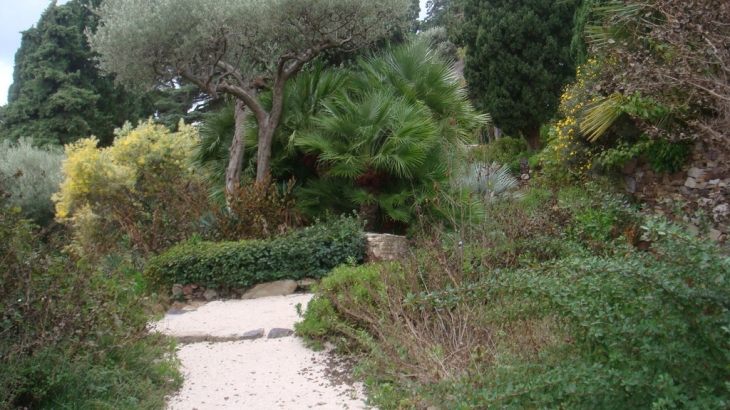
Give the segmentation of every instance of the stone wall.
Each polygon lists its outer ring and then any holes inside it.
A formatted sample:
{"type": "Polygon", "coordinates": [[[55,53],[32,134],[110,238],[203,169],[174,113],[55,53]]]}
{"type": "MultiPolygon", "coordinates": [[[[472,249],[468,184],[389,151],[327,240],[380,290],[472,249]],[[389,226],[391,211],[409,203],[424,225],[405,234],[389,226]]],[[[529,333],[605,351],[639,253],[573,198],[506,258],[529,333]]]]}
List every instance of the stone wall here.
{"type": "Polygon", "coordinates": [[[644,158],[635,159],[626,164],[621,171],[624,176],[626,191],[657,214],[666,215],[675,220],[684,222],[690,230],[698,234],[706,234],[712,239],[724,242],[730,232],[728,228],[730,218],[730,149],[722,146],[710,146],[698,141],[693,147],[691,158],[685,170],[673,174],[655,173],[644,158]]]}

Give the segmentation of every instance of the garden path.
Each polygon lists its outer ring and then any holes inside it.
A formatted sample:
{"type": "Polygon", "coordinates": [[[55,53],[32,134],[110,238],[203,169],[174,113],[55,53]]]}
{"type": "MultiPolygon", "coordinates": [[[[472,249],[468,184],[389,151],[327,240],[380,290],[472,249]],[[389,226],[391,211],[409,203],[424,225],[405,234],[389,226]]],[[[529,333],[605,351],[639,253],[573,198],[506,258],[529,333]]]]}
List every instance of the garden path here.
{"type": "Polygon", "coordinates": [[[183,386],[176,394],[168,399],[168,410],[249,409],[365,409],[362,385],[351,380],[348,364],[331,351],[315,352],[305,346],[301,338],[294,336],[270,338],[265,334],[274,328],[293,329],[293,325],[298,319],[295,307],[299,303],[304,309],[312,294],[295,294],[248,300],[213,301],[193,309],[173,310],[153,326],[155,330],[172,335],[190,335],[194,341],[197,334],[200,339],[215,340],[238,339],[247,332],[256,339],[211,342],[203,341],[178,345],[178,354],[185,379],[183,386]]]}

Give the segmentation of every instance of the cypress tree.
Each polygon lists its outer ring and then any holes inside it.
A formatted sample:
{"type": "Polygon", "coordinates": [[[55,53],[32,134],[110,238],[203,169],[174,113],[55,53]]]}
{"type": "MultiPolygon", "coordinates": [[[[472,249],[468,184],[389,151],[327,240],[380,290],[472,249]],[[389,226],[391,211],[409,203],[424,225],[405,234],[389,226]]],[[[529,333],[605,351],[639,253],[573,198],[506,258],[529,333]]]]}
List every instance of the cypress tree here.
{"type": "Polygon", "coordinates": [[[85,33],[86,28],[94,30],[99,20],[88,8],[98,6],[101,0],[72,0],[60,6],[54,2],[45,10],[37,24],[22,34],[21,45],[15,56],[14,81],[8,92],[8,104],[2,109],[0,120],[0,134],[4,139],[16,140],[22,136],[32,137],[39,143],[65,144],[95,134],[103,145],[109,145],[113,138],[113,130],[129,120],[134,122],[153,113],[150,103],[139,93],[132,92],[114,84],[113,79],[100,73],[94,61],[95,54],[91,52],[85,33]]]}
{"type": "Polygon", "coordinates": [[[562,88],[574,77],[575,65],[570,48],[573,32],[573,20],[576,2],[563,0],[464,0],[464,24],[458,35],[460,40],[466,47],[465,76],[471,97],[477,106],[491,113],[495,125],[509,134],[526,136],[530,150],[538,150],[540,146],[539,131],[541,125],[546,122],[556,113],[562,88]]]}

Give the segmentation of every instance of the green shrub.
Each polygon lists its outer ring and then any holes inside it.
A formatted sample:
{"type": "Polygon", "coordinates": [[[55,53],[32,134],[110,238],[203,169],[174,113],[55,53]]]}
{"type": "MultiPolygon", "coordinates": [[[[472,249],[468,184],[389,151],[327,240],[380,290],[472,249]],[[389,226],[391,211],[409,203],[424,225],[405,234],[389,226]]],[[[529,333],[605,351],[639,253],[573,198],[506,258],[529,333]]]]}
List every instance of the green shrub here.
{"type": "Polygon", "coordinates": [[[206,187],[202,184],[200,176],[187,162],[197,135],[197,129],[181,123],[176,133],[150,120],[133,128],[129,122],[115,132],[116,137],[112,146],[97,148],[98,141],[93,137],[79,140],[65,147],[67,157],[63,162],[64,179],[58,193],[53,198],[56,203],[56,218],[72,227],[73,239],[69,249],[78,255],[100,257],[125,247],[145,256],[160,252],[198,232],[200,217],[207,208],[206,187]]]}
{"type": "MultiPolygon", "coordinates": [[[[613,254],[569,257],[517,269],[484,271],[468,280],[467,270],[460,272],[427,258],[398,270],[373,266],[380,278],[374,277],[364,268],[341,268],[324,282],[298,329],[308,337],[353,343],[367,350],[362,363],[372,382],[371,398],[381,408],[441,408],[569,409],[684,408],[722,409],[730,405],[730,390],[726,381],[730,378],[730,282],[730,259],[716,244],[689,237],[681,227],[650,219],[645,225],[645,238],[653,243],[650,252],[641,252],[625,245],[614,244],[613,254]],[[467,365],[453,359],[468,351],[470,359],[467,365]],[[440,273],[444,283],[435,286],[432,278],[440,273]],[[484,333],[479,338],[469,339],[481,329],[484,333]]],[[[438,260],[458,258],[457,253],[444,252],[438,260]]]]}
{"type": "Polygon", "coordinates": [[[293,179],[287,183],[281,184],[281,190],[268,174],[262,183],[254,180],[238,186],[236,196],[228,194],[225,207],[213,202],[211,215],[203,219],[209,227],[210,235],[216,240],[224,240],[231,241],[245,239],[261,239],[270,237],[291,227],[294,201],[291,196],[294,183],[293,179]]]}
{"type": "MultiPolygon", "coordinates": [[[[498,323],[512,323],[526,317],[548,319],[565,334],[563,342],[546,349],[529,360],[507,355],[493,365],[476,372],[447,388],[445,408],[568,408],[617,409],[640,408],[727,408],[730,403],[730,393],[727,382],[730,376],[730,285],[727,280],[730,270],[730,258],[714,244],[690,237],[682,227],[651,219],[645,226],[645,238],[652,241],[651,252],[639,252],[620,247],[613,256],[566,259],[529,269],[495,273],[481,283],[478,292],[464,290],[450,293],[497,303],[509,300],[507,308],[493,311],[493,319],[498,323]]],[[[441,292],[434,292],[420,302],[449,309],[441,292]]]]}
{"type": "Polygon", "coordinates": [[[502,137],[483,146],[477,147],[472,149],[471,154],[477,159],[489,163],[497,163],[503,165],[508,166],[511,172],[515,174],[519,172],[520,166],[520,159],[529,157],[533,154],[527,153],[527,148],[526,141],[522,138],[502,137]]]}
{"type": "Polygon", "coordinates": [[[570,210],[572,214],[571,224],[566,229],[567,236],[572,240],[580,243],[587,248],[598,254],[611,250],[614,246],[613,241],[638,227],[640,218],[636,211],[621,194],[612,193],[610,189],[593,182],[589,182],[583,187],[565,187],[558,194],[560,206],[570,210]]]}
{"type": "Polygon", "coordinates": [[[164,253],[151,259],[144,274],[155,282],[162,284],[183,283],[200,283],[206,286],[219,289],[244,288],[263,282],[284,279],[301,279],[307,277],[321,278],[335,267],[349,261],[361,262],[365,255],[365,238],[362,232],[360,221],[356,218],[342,216],[298,230],[293,231],[270,240],[250,240],[234,242],[211,242],[189,241],[175,246],[164,253]]]}
{"type": "Polygon", "coordinates": [[[42,242],[29,221],[19,219],[18,209],[5,206],[5,194],[0,191],[0,370],[0,409],[14,409],[19,407],[92,409],[103,408],[161,408],[164,404],[164,396],[180,385],[181,377],[176,368],[173,346],[167,338],[148,335],[146,327],[151,299],[136,291],[135,272],[127,267],[105,272],[87,261],[70,259],[60,252],[54,237],[42,242]]]}
{"type": "Polygon", "coordinates": [[[646,150],[644,154],[651,165],[653,170],[657,172],[672,173],[680,171],[685,164],[691,153],[690,142],[686,141],[673,142],[664,140],[653,140],[646,150]]]}
{"type": "Polygon", "coordinates": [[[382,276],[383,269],[393,272],[400,272],[400,267],[393,263],[374,263],[360,266],[344,265],[336,268],[314,288],[316,295],[308,304],[306,311],[302,315],[303,321],[295,324],[296,333],[309,341],[316,343],[326,341],[335,342],[337,346],[343,349],[353,351],[363,348],[369,338],[360,328],[366,328],[369,324],[366,318],[358,318],[356,311],[369,311],[374,313],[377,311],[375,297],[383,297],[384,287],[382,276]],[[341,315],[345,311],[349,311],[351,315],[341,315]]]}
{"type": "Polygon", "coordinates": [[[33,140],[29,138],[22,138],[16,143],[12,143],[8,140],[0,141],[0,188],[12,195],[8,201],[11,206],[17,206],[21,208],[23,217],[32,219],[40,225],[45,226],[51,222],[55,213],[51,196],[59,190],[59,186],[64,177],[61,171],[61,163],[65,156],[62,149],[50,146],[41,148],[33,146],[33,140]]]}
{"type": "Polygon", "coordinates": [[[717,244],[690,237],[679,227],[655,220],[643,220],[644,244],[651,243],[650,249],[639,251],[622,238],[625,229],[638,232],[642,220],[629,205],[602,186],[566,188],[558,192],[533,191],[526,202],[503,202],[489,207],[489,217],[479,226],[463,226],[461,231],[449,234],[432,229],[411,259],[400,264],[374,264],[357,267],[340,267],[321,282],[296,332],[317,343],[329,341],[358,355],[362,371],[370,385],[370,400],[381,408],[491,408],[526,409],[553,408],[579,409],[658,408],[727,408],[730,401],[730,284],[730,259],[717,244]]]}

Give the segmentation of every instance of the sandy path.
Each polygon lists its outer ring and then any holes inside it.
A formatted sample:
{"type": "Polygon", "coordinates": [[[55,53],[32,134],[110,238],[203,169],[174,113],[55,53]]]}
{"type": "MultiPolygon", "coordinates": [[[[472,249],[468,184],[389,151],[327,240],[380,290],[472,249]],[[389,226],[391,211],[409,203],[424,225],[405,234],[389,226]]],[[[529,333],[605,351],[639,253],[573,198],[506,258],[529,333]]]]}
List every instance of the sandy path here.
{"type": "MultiPolygon", "coordinates": [[[[168,400],[168,410],[247,409],[365,409],[361,386],[351,386],[327,375],[332,374],[332,353],[314,352],[306,347],[296,335],[284,338],[214,343],[203,342],[180,345],[178,352],[185,381],[180,391],[168,400]]],[[[300,319],[296,316],[295,305],[300,302],[305,308],[311,294],[296,294],[289,296],[207,303],[194,311],[179,315],[169,315],[155,325],[156,329],[169,334],[182,331],[204,331],[213,335],[220,334],[241,333],[263,327],[266,332],[275,327],[293,329],[293,324],[300,319]]]]}

